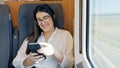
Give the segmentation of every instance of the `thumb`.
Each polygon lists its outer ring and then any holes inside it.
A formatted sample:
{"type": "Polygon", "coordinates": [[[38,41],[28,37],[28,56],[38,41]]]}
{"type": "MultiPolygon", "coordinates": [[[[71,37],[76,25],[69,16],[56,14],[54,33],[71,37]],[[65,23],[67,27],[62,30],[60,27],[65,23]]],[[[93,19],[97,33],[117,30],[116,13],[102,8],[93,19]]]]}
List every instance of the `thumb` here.
{"type": "Polygon", "coordinates": [[[44,47],[49,46],[51,46],[51,44],[44,42],[39,42],[38,44],[44,47]]]}

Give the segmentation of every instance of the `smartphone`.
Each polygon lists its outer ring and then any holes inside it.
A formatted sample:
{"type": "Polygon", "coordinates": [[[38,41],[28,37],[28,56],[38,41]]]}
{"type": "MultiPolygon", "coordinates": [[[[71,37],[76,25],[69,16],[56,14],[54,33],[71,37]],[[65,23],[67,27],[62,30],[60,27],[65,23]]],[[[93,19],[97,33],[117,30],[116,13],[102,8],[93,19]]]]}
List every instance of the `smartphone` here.
{"type": "Polygon", "coordinates": [[[44,56],[46,60],[46,56],[44,54],[40,53],[37,52],[38,49],[41,49],[41,46],[37,43],[28,43],[28,47],[30,51],[30,52],[34,53],[38,53],[39,54],[34,56],[43,55],[43,58],[44,56]]]}
{"type": "Polygon", "coordinates": [[[42,47],[37,43],[30,43],[29,42],[28,47],[30,51],[30,52],[35,53],[39,53],[36,51],[42,47]]]}

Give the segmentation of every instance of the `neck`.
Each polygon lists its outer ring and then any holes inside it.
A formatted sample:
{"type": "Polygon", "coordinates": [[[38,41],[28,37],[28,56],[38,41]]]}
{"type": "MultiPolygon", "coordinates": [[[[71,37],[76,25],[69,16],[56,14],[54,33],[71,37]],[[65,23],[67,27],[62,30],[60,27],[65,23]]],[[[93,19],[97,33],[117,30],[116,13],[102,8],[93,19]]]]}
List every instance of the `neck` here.
{"type": "Polygon", "coordinates": [[[47,43],[50,36],[51,36],[54,31],[54,27],[53,29],[49,30],[51,31],[43,32],[44,38],[45,36],[45,40],[47,43]]]}

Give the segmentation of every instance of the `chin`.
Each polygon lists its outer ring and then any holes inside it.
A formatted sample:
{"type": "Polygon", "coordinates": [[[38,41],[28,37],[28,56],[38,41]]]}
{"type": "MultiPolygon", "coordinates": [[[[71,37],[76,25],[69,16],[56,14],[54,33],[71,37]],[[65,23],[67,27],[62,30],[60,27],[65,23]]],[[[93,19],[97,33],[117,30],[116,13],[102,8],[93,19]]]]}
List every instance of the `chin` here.
{"type": "Polygon", "coordinates": [[[45,27],[47,28],[42,28],[43,31],[46,32],[50,31],[50,27],[45,27]]]}
{"type": "Polygon", "coordinates": [[[43,29],[44,33],[45,32],[51,31],[48,29],[43,29]]]}

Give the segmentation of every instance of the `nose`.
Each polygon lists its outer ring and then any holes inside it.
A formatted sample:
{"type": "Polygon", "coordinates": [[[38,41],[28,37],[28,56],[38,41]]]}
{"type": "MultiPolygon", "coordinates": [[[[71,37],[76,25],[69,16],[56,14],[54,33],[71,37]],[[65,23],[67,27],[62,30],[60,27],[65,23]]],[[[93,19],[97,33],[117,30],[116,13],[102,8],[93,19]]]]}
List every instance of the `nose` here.
{"type": "Polygon", "coordinates": [[[41,24],[43,24],[44,26],[45,23],[42,19],[41,24]]]}
{"type": "Polygon", "coordinates": [[[49,22],[45,22],[43,19],[41,22],[42,25],[43,23],[43,25],[48,23],[49,22]]]}

